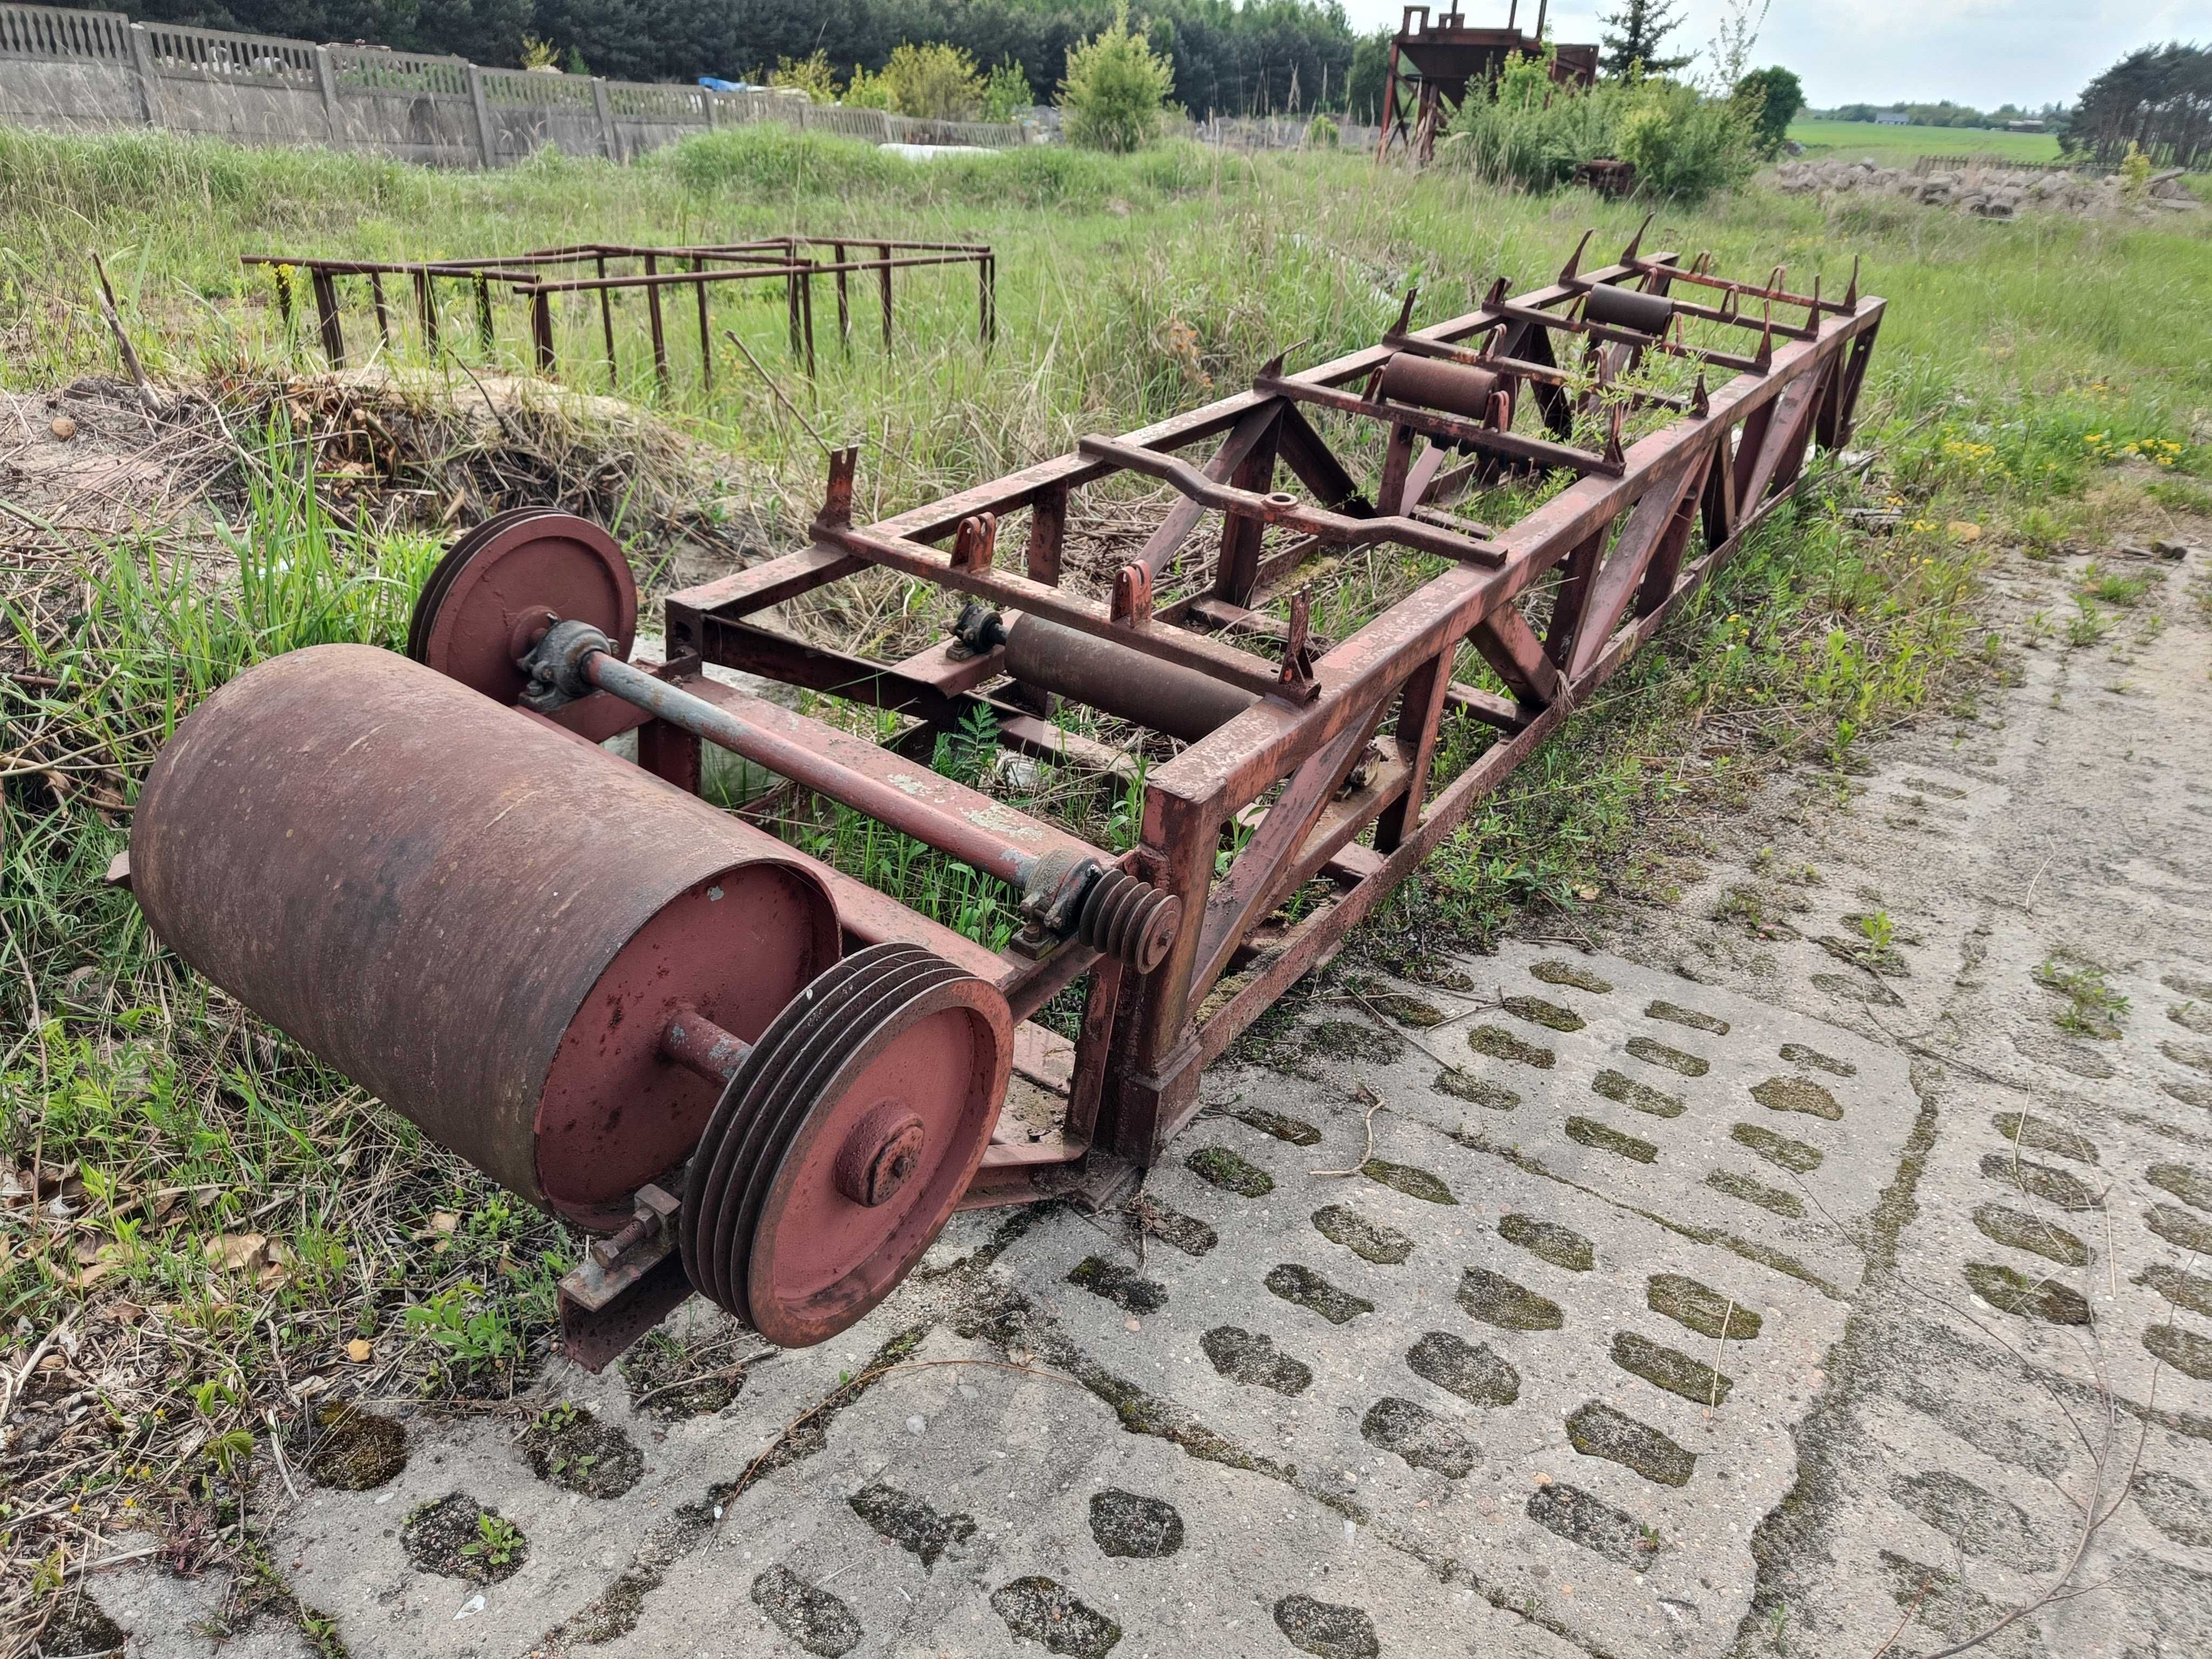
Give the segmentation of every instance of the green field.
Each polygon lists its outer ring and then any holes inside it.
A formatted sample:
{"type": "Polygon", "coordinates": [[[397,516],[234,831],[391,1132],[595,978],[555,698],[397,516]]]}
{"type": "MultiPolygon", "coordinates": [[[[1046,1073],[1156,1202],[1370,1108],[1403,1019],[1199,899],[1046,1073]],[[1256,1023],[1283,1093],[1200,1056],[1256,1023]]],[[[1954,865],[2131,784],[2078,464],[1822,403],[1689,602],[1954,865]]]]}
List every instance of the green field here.
{"type": "MultiPolygon", "coordinates": [[[[860,442],[860,508],[878,516],[1233,391],[1280,350],[1298,368],[1376,338],[1416,284],[1422,324],[1468,309],[1497,275],[1538,287],[1594,224],[1589,268],[1627,242],[1648,209],[1572,192],[1542,198],[1328,153],[1229,155],[1179,144],[1122,160],[1048,149],[915,166],[842,140],[756,130],[709,135],[625,168],[550,155],[489,175],[137,136],[70,140],[0,130],[0,385],[21,395],[118,372],[88,267],[102,253],[128,330],[173,402],[156,440],[127,402],[86,459],[85,502],[54,519],[0,490],[0,1170],[67,1170],[73,1214],[0,1209],[0,1376],[58,1328],[135,1355],[61,1439],[14,1462],[0,1504],[0,1650],[37,1622],[69,1564],[147,1524],[195,1541],[191,1560],[257,1561],[244,1501],[289,1377],[434,1401],[507,1395],[548,1347],[554,1281],[578,1241],[458,1163],[155,948],[128,896],[102,884],[151,754],[200,696],[255,660],[318,640],[403,641],[413,593],[452,532],[496,504],[584,498],[613,524],[648,583],[672,560],[690,576],[799,544],[822,484],[822,442],[860,442]],[[814,428],[789,417],[755,372],[725,354],[706,393],[681,327],[665,401],[629,339],[627,374],[609,384],[581,307],[558,319],[563,383],[495,407],[491,391],[528,380],[527,340],[511,312],[485,352],[458,296],[444,360],[411,343],[399,295],[396,386],[372,373],[338,381],[237,260],[255,251],[419,259],[601,239],[690,242],[789,230],[991,242],[998,252],[999,339],[979,346],[971,278],[921,274],[901,296],[900,349],[886,355],[863,323],[848,355],[821,304],[822,363],[810,385],[782,343],[781,293],[718,311],[814,428]],[[144,489],[141,522],[86,525],[144,489]]],[[[1565,932],[1585,905],[1635,906],[1667,928],[1700,813],[1739,810],[1753,781],[1785,765],[1845,796],[1860,744],[1899,724],[1960,710],[2020,642],[1984,631],[1976,593],[1993,560],[2045,556],[2070,542],[2212,529],[2212,214],[1992,222],[1889,198],[1786,197],[1757,185],[1692,211],[1662,204],[1643,242],[1835,295],[1852,279],[1889,301],[1849,464],[1817,463],[1803,495],[1508,783],[1358,937],[1337,974],[1492,937],[1528,918],[1565,932]],[[1850,510],[1893,514],[1881,534],[1850,510]]],[[[954,924],[988,936],[996,912],[942,866],[814,822],[798,838],[954,924]]],[[[815,620],[847,648],[893,656],[942,630],[940,595],[884,577],[866,611],[815,620]]],[[[1436,567],[1381,551],[1318,574],[1314,627],[1337,639],[1436,567]]],[[[1021,802],[1126,846],[1128,802],[1111,777],[1063,776],[1021,802]]],[[[1800,133],[1891,155],[1987,148],[1992,135],[1854,125],[1800,133]]],[[[19,397],[9,441],[51,459],[44,401],[19,397]]],[[[1553,482],[1503,484],[1468,509],[1504,523],[1553,482]]],[[[1157,492],[1129,491],[1097,545],[1122,548],[1157,492]]],[[[1445,745],[1442,771],[1466,766],[1487,738],[1468,722],[1445,745]]],[[[2100,635],[2086,583],[2081,618],[2057,618],[2060,641],[2100,635]]],[[[357,348],[375,337],[358,295],[347,319],[357,348]]],[[[288,1606],[277,1568],[261,1563],[258,1593],[288,1606]]]]}
{"type": "Polygon", "coordinates": [[[2057,137],[2050,134],[2014,133],[1982,129],[1915,125],[1887,126],[1869,123],[1803,119],[1792,122],[1787,137],[1805,146],[1808,159],[1869,157],[1893,166],[1926,155],[2000,156],[2025,162],[2054,162],[2061,155],[2057,137]]]}

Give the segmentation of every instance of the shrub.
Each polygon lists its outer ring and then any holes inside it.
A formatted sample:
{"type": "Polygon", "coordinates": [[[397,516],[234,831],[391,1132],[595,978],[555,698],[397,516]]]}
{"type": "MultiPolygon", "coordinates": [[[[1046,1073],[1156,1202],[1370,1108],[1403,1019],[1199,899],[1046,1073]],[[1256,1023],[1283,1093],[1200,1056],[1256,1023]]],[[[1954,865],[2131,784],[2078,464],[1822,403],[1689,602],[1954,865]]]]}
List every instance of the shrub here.
{"type": "Polygon", "coordinates": [[[983,83],[981,103],[981,118],[993,123],[1012,122],[1017,112],[1035,103],[1034,94],[1022,69],[1009,58],[992,69],[983,83]]]}
{"type": "Polygon", "coordinates": [[[1636,167],[1638,189],[1647,194],[1693,202],[1717,191],[1735,189],[1748,177],[1754,165],[1753,137],[1735,107],[1729,101],[1703,97],[1693,88],[1671,82],[1645,82],[1620,122],[1615,138],[1615,155],[1636,167]]]}
{"type": "Polygon", "coordinates": [[[1336,123],[1326,114],[1316,114],[1306,129],[1305,142],[1309,147],[1336,149],[1340,142],[1340,131],[1336,123]]]}
{"type": "Polygon", "coordinates": [[[963,50],[941,42],[917,45],[907,41],[894,50],[880,76],[889,85],[897,112],[914,118],[942,120],[972,120],[982,105],[983,87],[972,57],[963,50]]]}
{"type": "Polygon", "coordinates": [[[833,74],[825,52],[818,49],[804,59],[794,59],[787,56],[780,58],[776,68],[766,77],[770,87],[805,91],[811,102],[828,103],[835,100],[836,94],[833,74]]]}
{"type": "Polygon", "coordinates": [[[1636,167],[1638,188],[1644,193],[1692,201],[1742,183],[1753,166],[1752,131],[1732,102],[1703,97],[1692,87],[1665,80],[1634,78],[1585,88],[1553,83],[1547,60],[1522,56],[1510,62],[1486,92],[1473,88],[1451,122],[1450,136],[1440,154],[1491,181],[1542,191],[1570,183],[1582,162],[1610,156],[1636,167]]]}
{"type": "Polygon", "coordinates": [[[1771,159],[1780,153],[1790,123],[1806,105],[1801,83],[1796,74],[1778,66],[1748,73],[1736,83],[1731,100],[1753,134],[1756,151],[1763,158],[1771,159]]]}
{"type": "Polygon", "coordinates": [[[1124,4],[1108,29],[1068,51],[1066,75],[1058,91],[1067,138],[1076,145],[1119,153],[1136,150],[1154,139],[1160,131],[1163,107],[1174,89],[1171,65],[1153,53],[1144,39],[1131,33],[1124,4]]]}
{"type": "Polygon", "coordinates": [[[896,110],[896,100],[890,83],[883,75],[870,76],[861,65],[856,64],[840,101],[848,106],[889,111],[896,110]]]}

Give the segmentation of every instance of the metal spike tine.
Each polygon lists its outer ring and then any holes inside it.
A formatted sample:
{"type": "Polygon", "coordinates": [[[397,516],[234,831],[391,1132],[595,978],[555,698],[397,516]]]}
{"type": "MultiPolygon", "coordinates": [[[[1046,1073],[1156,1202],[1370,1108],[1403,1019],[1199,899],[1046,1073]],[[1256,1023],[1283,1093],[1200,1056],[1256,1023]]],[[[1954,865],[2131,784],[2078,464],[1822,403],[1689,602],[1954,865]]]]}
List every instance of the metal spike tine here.
{"type": "Polygon", "coordinates": [[[1709,418],[1711,411],[1708,388],[1704,373],[1701,368],[1695,380],[1692,401],[1692,414],[1698,419],[1709,418]]]}
{"type": "Polygon", "coordinates": [[[1502,303],[1508,298],[1509,286],[1506,277],[1500,274],[1495,279],[1484,301],[1485,307],[1494,307],[1502,303]]]}
{"type": "Polygon", "coordinates": [[[1287,351],[1277,353],[1264,364],[1256,379],[1272,379],[1280,375],[1286,360],[1287,351]]]}
{"type": "Polygon", "coordinates": [[[1617,403],[1612,409],[1605,450],[1605,459],[1614,466],[1625,465],[1625,452],[1622,446],[1623,408],[1617,403]]]}
{"type": "Polygon", "coordinates": [[[1401,333],[1407,330],[1419,290],[1418,285],[1408,288],[1405,296],[1395,327],[1395,331],[1401,333]]]}
{"type": "Polygon", "coordinates": [[[1638,254],[1642,237],[1651,223],[1654,215],[1648,212],[1644,220],[1620,255],[1618,263],[1625,265],[1632,263],[1638,254]]]}
{"type": "Polygon", "coordinates": [[[1858,255],[1855,254],[1850,281],[1843,303],[1847,311],[1855,312],[1856,308],[1860,261],[1858,255]]]}
{"type": "Polygon", "coordinates": [[[1558,282],[1563,284],[1571,281],[1577,273],[1581,258],[1594,234],[1595,227],[1584,231],[1579,242],[1559,272],[1558,282]]]}
{"type": "Polygon", "coordinates": [[[1816,272],[1812,287],[1812,294],[1808,309],[1808,327],[1818,331],[1822,307],[1820,294],[1820,277],[1816,272]]]}

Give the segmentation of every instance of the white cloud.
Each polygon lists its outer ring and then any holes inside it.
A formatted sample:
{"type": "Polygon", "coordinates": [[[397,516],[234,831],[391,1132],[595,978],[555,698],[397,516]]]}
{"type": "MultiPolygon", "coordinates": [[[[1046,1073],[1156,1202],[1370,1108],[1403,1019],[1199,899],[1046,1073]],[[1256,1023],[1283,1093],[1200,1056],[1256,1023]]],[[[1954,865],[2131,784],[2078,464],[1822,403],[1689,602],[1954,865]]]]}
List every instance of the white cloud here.
{"type": "MultiPolygon", "coordinates": [[[[1978,107],[2071,101],[2094,75],[2134,47],[2173,39],[2212,41],[2212,0],[1774,0],[1753,61],[1789,67],[1800,76],[1814,105],[1949,99],[1978,107]]],[[[1553,38],[1576,42],[1600,38],[1599,13],[1614,9],[1610,0],[1577,0],[1550,8],[1553,38]]],[[[1722,0],[1688,0],[1674,50],[1704,52],[1725,10],[1722,0]]],[[[1403,12],[1401,0],[1344,0],[1355,28],[1396,23],[1403,12]]],[[[1504,24],[1508,0],[1462,0],[1462,11],[1476,25],[1504,24]]],[[[1521,0],[1522,25],[1532,26],[1538,0],[1521,0]]]]}

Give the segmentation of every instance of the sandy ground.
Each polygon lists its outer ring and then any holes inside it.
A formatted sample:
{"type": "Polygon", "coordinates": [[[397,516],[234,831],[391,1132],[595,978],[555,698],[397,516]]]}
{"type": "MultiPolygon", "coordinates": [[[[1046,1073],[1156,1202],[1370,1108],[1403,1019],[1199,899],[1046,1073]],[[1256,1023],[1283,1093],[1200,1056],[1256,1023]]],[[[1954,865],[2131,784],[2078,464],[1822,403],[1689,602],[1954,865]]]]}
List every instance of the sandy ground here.
{"type": "MultiPolygon", "coordinates": [[[[2082,1659],[2212,1652],[2212,631],[2197,598],[2212,573],[2200,549],[2099,645],[2027,649],[1972,718],[1943,718],[1872,749],[1846,788],[1781,782],[1689,852],[1705,873],[1674,908],[1618,917],[1594,950],[1517,943],[1387,1004],[1317,1006],[1272,1069],[1216,1068],[1207,1113],[1146,1184],[1160,1218],[1142,1247],[1065,1209],[963,1218],[892,1301],[825,1349],[760,1358],[720,1385],[648,1395],[670,1371],[546,1372],[532,1404],[582,1408],[550,1442],[515,1417],[405,1421],[404,1455],[275,1504],[273,1563],[354,1655],[1932,1655],[2025,1607],[1983,1650],[2082,1659]],[[2063,1029],[2051,974],[2096,967],[2126,1000],[2104,1036],[2063,1029]],[[520,1534],[497,1559],[466,1549],[480,1509],[520,1534]]],[[[92,1586],[137,1655],[200,1655],[210,1589],[126,1566],[92,1586]]],[[[1995,604],[2008,639],[2039,610],[2064,616],[2072,568],[2010,561],[1995,604]]],[[[695,1309],[673,1328],[712,1368],[752,1358],[757,1345],[695,1309]]],[[[306,1652],[303,1639],[266,1619],[229,1652],[306,1652]]]]}

